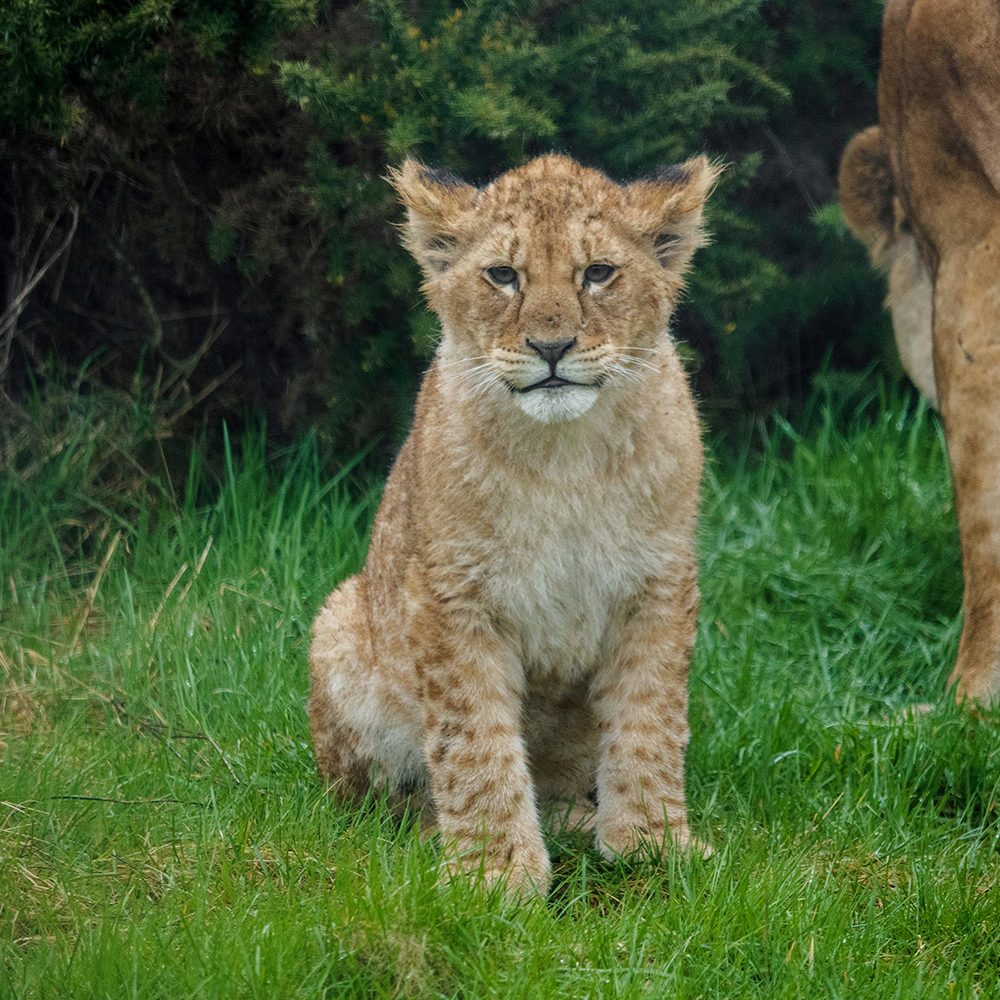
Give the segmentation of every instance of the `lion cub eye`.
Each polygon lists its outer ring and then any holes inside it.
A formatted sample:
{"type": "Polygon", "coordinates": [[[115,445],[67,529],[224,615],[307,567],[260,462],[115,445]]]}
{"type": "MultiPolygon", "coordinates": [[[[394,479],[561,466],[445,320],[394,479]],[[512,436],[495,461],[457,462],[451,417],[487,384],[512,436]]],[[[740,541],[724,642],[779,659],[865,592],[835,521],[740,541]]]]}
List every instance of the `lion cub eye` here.
{"type": "Polygon", "coordinates": [[[518,276],[516,271],[513,267],[507,266],[495,266],[486,269],[486,274],[493,283],[498,286],[513,286],[516,288],[518,284],[518,276]]]}
{"type": "Polygon", "coordinates": [[[585,269],[583,277],[585,284],[602,284],[609,280],[616,270],[614,266],[607,264],[592,264],[585,269]]]}

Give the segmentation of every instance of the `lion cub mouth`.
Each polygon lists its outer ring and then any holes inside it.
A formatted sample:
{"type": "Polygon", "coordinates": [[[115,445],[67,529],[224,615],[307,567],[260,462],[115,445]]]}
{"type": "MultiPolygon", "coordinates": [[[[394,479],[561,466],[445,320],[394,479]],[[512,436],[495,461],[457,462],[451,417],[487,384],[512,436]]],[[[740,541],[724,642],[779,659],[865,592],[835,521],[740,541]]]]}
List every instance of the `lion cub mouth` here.
{"type": "Polygon", "coordinates": [[[593,387],[588,383],[584,383],[569,380],[557,375],[550,375],[539,381],[524,387],[514,387],[516,392],[525,393],[540,389],[556,389],[569,386],[593,387]]]}

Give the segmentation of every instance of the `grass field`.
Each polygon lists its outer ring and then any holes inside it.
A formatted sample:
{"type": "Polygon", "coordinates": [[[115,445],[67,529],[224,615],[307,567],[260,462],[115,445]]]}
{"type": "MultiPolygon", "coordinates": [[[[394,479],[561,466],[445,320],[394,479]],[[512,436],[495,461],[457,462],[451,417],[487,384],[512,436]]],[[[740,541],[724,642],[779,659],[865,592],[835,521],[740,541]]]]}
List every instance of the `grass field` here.
{"type": "Polygon", "coordinates": [[[1000,735],[990,720],[973,721],[947,702],[943,689],[959,633],[960,567],[943,444],[937,420],[913,400],[876,387],[870,396],[821,391],[792,427],[779,419],[716,445],[704,492],[701,625],[692,678],[688,789],[693,827],[718,848],[709,862],[667,856],[660,867],[604,864],[586,843],[565,834],[550,840],[557,878],[549,901],[516,907],[467,885],[437,886],[435,849],[376,805],[360,812],[334,808],[314,775],[305,714],[307,628],[323,595],[361,563],[377,490],[326,478],[310,441],[266,461],[260,435],[244,438],[217,476],[193,459],[186,483],[144,473],[86,413],[0,483],[0,991],[10,997],[803,997],[990,997],[1000,995],[1000,903],[997,810],[1000,799],[1000,735]],[[931,714],[908,719],[900,709],[926,699],[938,705],[931,714]]]}

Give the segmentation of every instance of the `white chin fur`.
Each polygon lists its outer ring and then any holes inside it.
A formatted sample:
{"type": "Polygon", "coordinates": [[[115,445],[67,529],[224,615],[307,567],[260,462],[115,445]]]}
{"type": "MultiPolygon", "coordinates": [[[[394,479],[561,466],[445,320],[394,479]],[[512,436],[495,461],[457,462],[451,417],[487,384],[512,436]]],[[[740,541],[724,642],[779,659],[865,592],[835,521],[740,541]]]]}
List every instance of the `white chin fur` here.
{"type": "Polygon", "coordinates": [[[540,389],[525,393],[518,393],[515,398],[519,406],[526,415],[539,422],[550,423],[577,419],[589,410],[595,401],[599,390],[588,386],[574,386],[555,389],[540,389]]]}

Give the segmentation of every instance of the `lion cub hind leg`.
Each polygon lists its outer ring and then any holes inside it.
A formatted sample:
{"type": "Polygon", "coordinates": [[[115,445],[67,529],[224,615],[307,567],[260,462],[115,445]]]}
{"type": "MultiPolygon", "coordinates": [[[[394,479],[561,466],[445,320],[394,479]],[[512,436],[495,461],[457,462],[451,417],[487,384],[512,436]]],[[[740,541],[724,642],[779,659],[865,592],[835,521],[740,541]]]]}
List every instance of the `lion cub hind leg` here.
{"type": "Polygon", "coordinates": [[[310,650],[311,684],[309,715],[317,767],[334,792],[347,799],[360,800],[370,791],[387,792],[393,805],[419,811],[421,787],[426,785],[426,773],[422,761],[419,718],[379,671],[379,665],[369,662],[369,640],[359,577],[349,579],[328,597],[314,624],[310,650]]]}

